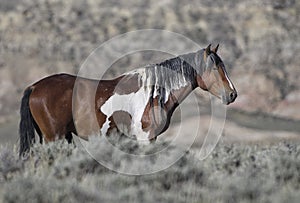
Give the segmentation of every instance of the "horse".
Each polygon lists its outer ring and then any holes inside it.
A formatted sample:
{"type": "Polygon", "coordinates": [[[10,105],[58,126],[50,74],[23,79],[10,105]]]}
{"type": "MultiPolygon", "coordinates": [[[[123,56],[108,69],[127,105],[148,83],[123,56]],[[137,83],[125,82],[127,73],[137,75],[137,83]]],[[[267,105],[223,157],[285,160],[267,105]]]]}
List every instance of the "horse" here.
{"type": "Polygon", "coordinates": [[[19,126],[20,144],[19,156],[23,156],[29,152],[31,146],[35,141],[35,130],[39,137],[40,143],[53,141],[64,138],[71,144],[73,134],[87,140],[89,136],[96,132],[102,135],[110,135],[114,130],[121,131],[121,126],[138,140],[146,142],[155,141],[158,135],[162,134],[169,127],[171,116],[176,108],[194,89],[199,87],[217,97],[226,105],[234,102],[237,96],[237,92],[227,73],[224,63],[217,53],[219,45],[212,49],[210,45],[198,51],[178,56],[164,61],[160,63],[148,65],[125,73],[111,80],[95,80],[62,73],[49,76],[27,87],[24,92],[21,103],[20,112],[21,118],[19,126]],[[86,96],[81,97],[75,94],[75,80],[86,96]],[[97,127],[91,126],[89,118],[90,114],[96,116],[97,127]],[[89,91],[93,88],[97,89],[95,93],[89,91]]]}

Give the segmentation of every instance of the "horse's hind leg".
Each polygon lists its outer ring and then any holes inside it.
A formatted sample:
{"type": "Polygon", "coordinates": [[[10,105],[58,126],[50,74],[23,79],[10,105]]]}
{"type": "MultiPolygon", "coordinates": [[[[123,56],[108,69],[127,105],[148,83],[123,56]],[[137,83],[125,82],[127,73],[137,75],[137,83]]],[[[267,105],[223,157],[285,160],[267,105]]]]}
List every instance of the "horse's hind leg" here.
{"type": "Polygon", "coordinates": [[[37,134],[38,133],[40,138],[40,142],[42,142],[43,139],[41,139],[43,136],[45,142],[46,143],[60,139],[64,137],[66,133],[66,127],[63,126],[63,125],[56,123],[58,122],[53,121],[49,118],[52,118],[44,113],[47,112],[43,107],[39,108],[30,108],[32,109],[32,113],[34,120],[35,120],[39,130],[37,130],[37,134]]]}
{"type": "Polygon", "coordinates": [[[73,133],[69,132],[67,134],[66,132],[65,138],[69,144],[72,143],[72,138],[73,140],[72,134],[73,133]]]}
{"type": "Polygon", "coordinates": [[[33,123],[36,131],[39,137],[40,144],[44,143],[43,142],[43,136],[41,131],[39,127],[35,121],[33,123]]]}

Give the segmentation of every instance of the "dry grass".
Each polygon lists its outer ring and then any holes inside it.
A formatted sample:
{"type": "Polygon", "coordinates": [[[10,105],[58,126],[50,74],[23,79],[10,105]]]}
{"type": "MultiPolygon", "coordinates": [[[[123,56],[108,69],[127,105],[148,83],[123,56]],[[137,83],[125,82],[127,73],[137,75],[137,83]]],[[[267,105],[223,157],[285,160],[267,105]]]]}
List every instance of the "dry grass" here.
{"type": "MultiPolygon", "coordinates": [[[[271,146],[247,145],[229,145],[219,144],[210,156],[205,161],[198,161],[194,155],[198,148],[187,151],[183,157],[172,166],[165,170],[151,175],[135,176],[122,175],[107,169],[91,158],[82,147],[75,147],[62,142],[58,142],[45,145],[35,145],[29,159],[21,161],[18,159],[16,150],[2,147],[0,151],[0,202],[7,202],[143,202],[297,202],[300,197],[300,161],[300,146],[296,143],[280,143],[271,146]]],[[[103,145],[89,142],[90,147],[97,147],[102,155],[109,159],[113,157],[116,166],[139,167],[148,167],[145,164],[132,159],[124,159],[116,156],[115,152],[103,145]]],[[[137,145],[123,141],[123,149],[127,148],[132,153],[145,153],[163,147],[167,143],[160,143],[141,148],[137,145]]],[[[180,149],[171,146],[162,156],[173,156],[180,149]]]]}

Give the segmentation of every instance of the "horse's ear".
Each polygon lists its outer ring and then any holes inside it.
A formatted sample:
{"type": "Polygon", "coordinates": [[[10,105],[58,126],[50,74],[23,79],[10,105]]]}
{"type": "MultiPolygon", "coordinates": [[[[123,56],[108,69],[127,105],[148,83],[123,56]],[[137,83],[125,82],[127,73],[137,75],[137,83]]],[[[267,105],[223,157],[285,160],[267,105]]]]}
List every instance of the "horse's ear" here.
{"type": "Polygon", "coordinates": [[[213,47],[212,52],[214,52],[216,54],[218,50],[219,46],[219,44],[214,48],[213,47]]]}
{"type": "Polygon", "coordinates": [[[208,56],[211,52],[211,44],[210,44],[206,47],[205,52],[206,56],[208,56]]]}

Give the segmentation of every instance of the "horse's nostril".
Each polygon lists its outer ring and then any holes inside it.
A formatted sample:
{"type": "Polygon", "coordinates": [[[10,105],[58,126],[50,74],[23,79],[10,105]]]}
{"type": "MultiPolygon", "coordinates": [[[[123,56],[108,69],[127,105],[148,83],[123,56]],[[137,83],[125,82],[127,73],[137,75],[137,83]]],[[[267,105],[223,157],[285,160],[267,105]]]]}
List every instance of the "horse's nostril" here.
{"type": "Polygon", "coordinates": [[[231,100],[234,100],[236,97],[236,93],[235,92],[231,92],[229,96],[231,100]]]}

